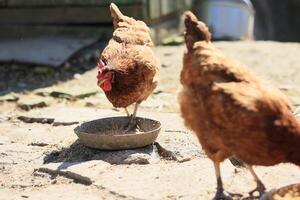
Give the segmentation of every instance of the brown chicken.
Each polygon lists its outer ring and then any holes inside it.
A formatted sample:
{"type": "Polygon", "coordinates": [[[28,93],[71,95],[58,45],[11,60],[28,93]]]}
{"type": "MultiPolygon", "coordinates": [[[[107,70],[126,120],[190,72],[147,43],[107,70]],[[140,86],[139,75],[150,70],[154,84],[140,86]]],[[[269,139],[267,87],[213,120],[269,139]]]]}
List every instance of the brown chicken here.
{"type": "Polygon", "coordinates": [[[225,158],[235,157],[244,162],[246,167],[249,169],[257,184],[257,188],[250,193],[251,197],[254,191],[264,192],[265,188],[253,170],[252,165],[256,165],[269,166],[284,162],[289,162],[300,166],[300,123],[293,115],[289,103],[280,91],[263,84],[242,65],[226,57],[211,44],[211,35],[205,24],[199,21],[190,11],[185,14],[185,41],[187,49],[184,55],[183,62],[183,68],[181,72],[181,81],[183,89],[180,95],[181,112],[186,125],[195,132],[203,148],[208,156],[214,163],[217,180],[217,188],[216,199],[226,199],[226,195],[223,192],[223,186],[220,171],[220,164],[225,158]]]}
{"type": "Polygon", "coordinates": [[[144,22],[133,19],[123,15],[115,4],[111,4],[110,7],[111,14],[113,18],[114,30],[112,38],[103,51],[98,64],[98,86],[103,89],[108,99],[113,105],[115,107],[120,107],[125,108],[127,115],[130,116],[127,107],[132,104],[136,103],[130,122],[133,123],[136,116],[138,106],[142,101],[146,100],[156,87],[157,83],[156,76],[159,69],[159,64],[153,53],[152,48],[153,44],[149,33],[149,29],[144,22]]]}

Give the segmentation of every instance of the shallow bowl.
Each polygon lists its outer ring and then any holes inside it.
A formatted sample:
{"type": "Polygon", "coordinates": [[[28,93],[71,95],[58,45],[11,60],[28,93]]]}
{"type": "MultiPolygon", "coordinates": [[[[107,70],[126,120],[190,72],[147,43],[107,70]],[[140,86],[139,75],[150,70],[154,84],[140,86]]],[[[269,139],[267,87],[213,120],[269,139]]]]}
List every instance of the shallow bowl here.
{"type": "Polygon", "coordinates": [[[77,135],[79,139],[79,142],[88,147],[105,150],[115,150],[137,148],[146,146],[153,143],[156,139],[161,129],[161,123],[158,121],[146,118],[136,117],[138,127],[144,131],[136,133],[129,131],[131,132],[124,133],[124,128],[128,125],[129,121],[129,117],[112,117],[110,118],[104,118],[91,121],[85,122],[76,127],[74,131],[77,135]]]}

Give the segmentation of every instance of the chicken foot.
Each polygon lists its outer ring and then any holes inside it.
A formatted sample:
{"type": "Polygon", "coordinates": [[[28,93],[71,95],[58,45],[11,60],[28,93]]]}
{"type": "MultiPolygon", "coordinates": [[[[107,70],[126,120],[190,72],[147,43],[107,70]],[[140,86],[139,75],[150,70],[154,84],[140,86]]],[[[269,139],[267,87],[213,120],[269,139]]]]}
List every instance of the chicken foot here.
{"type": "Polygon", "coordinates": [[[217,191],[214,198],[212,199],[215,200],[232,200],[232,198],[231,197],[226,195],[224,192],[223,184],[221,176],[220,167],[220,162],[214,162],[215,173],[217,180],[217,191]]]}
{"type": "Polygon", "coordinates": [[[266,189],[264,185],[260,179],[258,177],[253,169],[251,165],[245,164],[246,168],[249,170],[255,181],[257,186],[254,190],[250,191],[249,194],[251,196],[255,196],[253,195],[255,192],[259,192],[259,196],[262,196],[265,192],[266,189]]]}

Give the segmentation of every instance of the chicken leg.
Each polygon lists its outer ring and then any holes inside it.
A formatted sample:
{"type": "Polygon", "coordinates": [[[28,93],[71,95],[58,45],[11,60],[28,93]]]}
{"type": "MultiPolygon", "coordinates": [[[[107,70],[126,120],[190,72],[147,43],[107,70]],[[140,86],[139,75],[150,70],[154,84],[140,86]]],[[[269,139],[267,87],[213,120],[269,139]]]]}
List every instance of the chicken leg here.
{"type": "Polygon", "coordinates": [[[133,114],[130,116],[130,120],[128,125],[127,126],[126,131],[129,131],[134,129],[137,128],[136,117],[137,112],[139,104],[140,103],[136,103],[134,109],[133,114]]]}
{"type": "Polygon", "coordinates": [[[126,113],[127,117],[130,117],[130,114],[126,106],[124,109],[126,113]]]}
{"type": "Polygon", "coordinates": [[[130,120],[130,124],[136,123],[135,122],[135,120],[138,108],[139,104],[140,103],[136,103],[134,109],[133,113],[130,120]]]}
{"type": "Polygon", "coordinates": [[[216,174],[217,184],[217,191],[214,198],[212,199],[215,200],[232,200],[232,198],[228,196],[224,193],[224,190],[221,176],[220,167],[220,162],[215,162],[214,160],[215,176],[216,174]]]}
{"type": "Polygon", "coordinates": [[[250,196],[253,196],[254,192],[259,192],[259,196],[262,196],[264,193],[266,189],[264,185],[260,179],[258,177],[253,169],[251,165],[245,164],[246,168],[249,170],[255,181],[257,185],[257,187],[253,190],[249,192],[250,196]]]}

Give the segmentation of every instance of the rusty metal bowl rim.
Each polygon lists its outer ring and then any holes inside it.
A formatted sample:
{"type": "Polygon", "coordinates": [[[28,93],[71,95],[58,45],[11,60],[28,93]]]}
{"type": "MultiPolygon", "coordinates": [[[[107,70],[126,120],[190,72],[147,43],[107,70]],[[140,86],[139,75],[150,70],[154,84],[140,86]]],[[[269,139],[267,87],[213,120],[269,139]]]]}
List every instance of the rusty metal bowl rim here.
{"type": "MultiPolygon", "coordinates": [[[[158,127],[150,131],[142,132],[138,133],[122,134],[107,134],[109,135],[98,134],[99,136],[104,137],[124,137],[133,136],[149,134],[154,132],[162,130],[161,129],[161,122],[157,120],[152,119],[143,117],[136,117],[137,120],[149,120],[153,121],[158,124],[158,127]]],[[[91,135],[96,133],[88,133],[80,130],[82,124],[89,122],[97,121],[102,120],[112,119],[119,118],[129,118],[126,116],[117,116],[115,117],[111,117],[101,118],[89,121],[86,121],[81,123],[77,126],[74,129],[74,133],[75,131],[76,135],[81,134],[86,134],[91,135]]],[[[99,133],[101,133],[100,131],[99,133]]]]}

